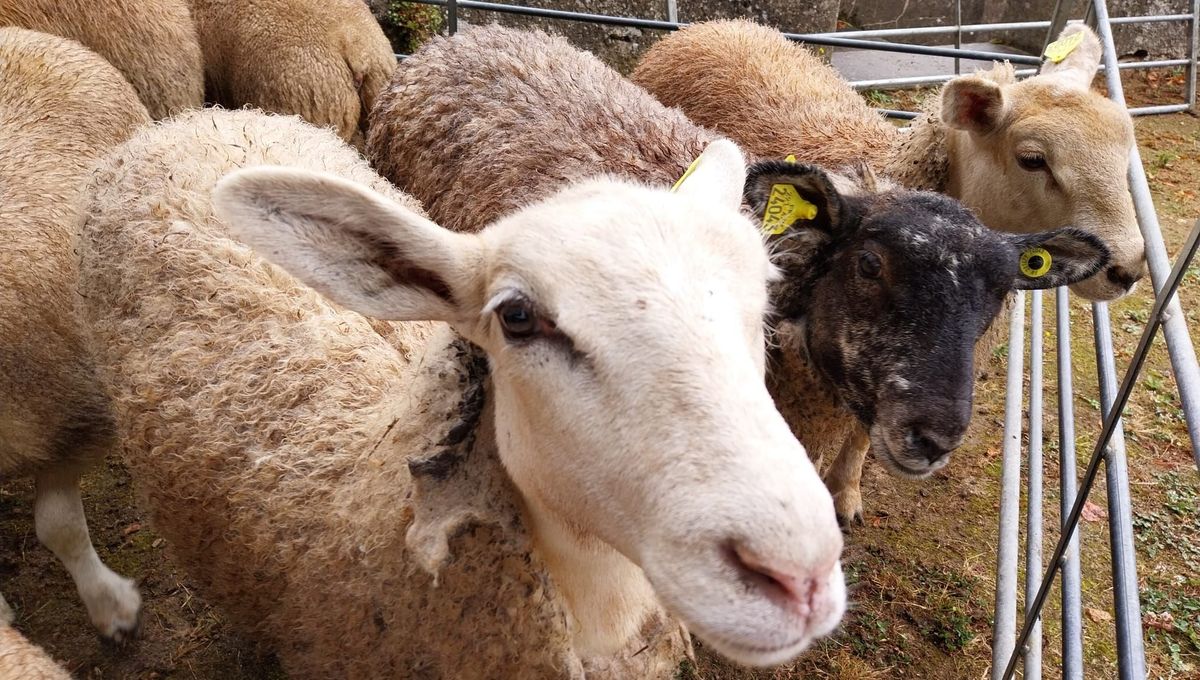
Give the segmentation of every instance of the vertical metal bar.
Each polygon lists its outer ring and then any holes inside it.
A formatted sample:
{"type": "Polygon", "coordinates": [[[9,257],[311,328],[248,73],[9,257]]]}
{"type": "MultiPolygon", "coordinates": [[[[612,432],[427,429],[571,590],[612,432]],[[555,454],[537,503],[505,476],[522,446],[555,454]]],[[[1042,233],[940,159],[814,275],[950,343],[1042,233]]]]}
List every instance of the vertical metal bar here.
{"type": "MultiPolygon", "coordinates": [[[[1061,287],[1056,290],[1056,310],[1060,468],[1060,528],[1064,527],[1077,495],[1077,485],[1071,345],[1068,288],[1061,287]]],[[[1062,662],[1063,680],[1083,680],[1081,594],[1081,578],[1079,558],[1079,545],[1081,526],[1073,534],[1061,561],[1062,625],[1062,662]]]]}
{"type": "Polygon", "coordinates": [[[668,21],[674,23],[678,23],[678,13],[677,0],[667,0],[666,4],[667,6],[667,11],[668,21]]]}
{"type": "Polygon", "coordinates": [[[1016,631],[1016,600],[1018,576],[1021,426],[1023,378],[1025,298],[1022,290],[1014,294],[1010,320],[1003,448],[1002,458],[996,591],[992,652],[992,680],[1001,678],[1015,645],[1016,631]]]}
{"type": "Polygon", "coordinates": [[[1191,13],[1192,17],[1189,23],[1188,46],[1188,56],[1186,98],[1187,104],[1191,107],[1195,107],[1196,103],[1197,75],[1197,52],[1200,41],[1200,0],[1191,0],[1191,13]]]}
{"type": "MultiPolygon", "coordinates": [[[[1105,463],[1109,510],[1109,521],[1118,657],[1118,677],[1122,680],[1142,680],[1146,677],[1145,656],[1138,587],[1125,447],[1122,424],[1118,420],[1115,432],[1106,450],[1105,463]]],[[[1107,305],[1103,303],[1093,303],[1094,333],[1102,412],[1102,417],[1107,417],[1116,394],[1116,375],[1114,363],[1110,322],[1107,305]]]]}
{"type": "Polygon", "coordinates": [[[1043,45],[1042,50],[1040,54],[1044,54],[1047,46],[1059,35],[1066,24],[1070,9],[1074,2],[1066,3],[1062,0],[1057,0],[1054,7],[1051,19],[1043,45]]]}
{"type": "Polygon", "coordinates": [[[458,26],[458,4],[457,0],[448,0],[447,5],[447,16],[448,31],[451,36],[456,34],[458,26]]]}
{"type": "MultiPolygon", "coordinates": [[[[1176,297],[1169,304],[1163,325],[1166,342],[1177,384],[1196,463],[1200,467],[1200,369],[1182,310],[1176,297]]],[[[1131,151],[1129,174],[1129,183],[1140,228],[1146,244],[1146,254],[1151,278],[1156,291],[1161,291],[1169,275],[1171,264],[1167,254],[1138,148],[1135,144],[1131,151]]],[[[1095,9],[1098,19],[1097,28],[1103,49],[1105,72],[1110,98],[1123,106],[1125,102],[1110,25],[1104,0],[1094,0],[1089,6],[1095,9]]]]}
{"type": "Polygon", "coordinates": [[[1026,625],[1031,625],[1029,621],[1031,614],[1035,619],[1024,653],[1024,680],[1040,680],[1042,673],[1042,646],[1040,614],[1031,611],[1042,577],[1043,530],[1042,502],[1043,462],[1042,440],[1043,418],[1043,337],[1042,290],[1033,290],[1031,304],[1030,355],[1029,435],[1026,553],[1025,603],[1026,625]]]}
{"type": "MultiPolygon", "coordinates": [[[[955,39],[955,48],[961,49],[962,43],[962,4],[961,0],[956,0],[955,7],[956,24],[955,39]]],[[[959,57],[955,57],[954,62],[954,71],[956,75],[961,74],[961,65],[959,57]]]]}

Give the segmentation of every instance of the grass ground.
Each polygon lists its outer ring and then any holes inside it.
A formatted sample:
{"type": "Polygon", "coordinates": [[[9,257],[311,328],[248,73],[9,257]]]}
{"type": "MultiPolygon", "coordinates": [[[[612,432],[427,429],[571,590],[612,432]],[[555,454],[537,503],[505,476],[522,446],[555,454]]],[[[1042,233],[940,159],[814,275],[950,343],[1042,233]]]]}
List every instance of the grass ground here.
{"type": "MultiPolygon", "coordinates": [[[[849,533],[844,563],[851,586],[852,608],[839,632],[792,666],[757,673],[729,667],[700,648],[697,662],[682,665],[679,677],[717,680],[819,678],[982,678],[990,662],[990,621],[994,589],[1000,434],[1003,416],[1003,356],[977,388],[978,406],[970,436],[949,467],[922,484],[895,479],[870,462],[864,478],[866,523],[849,533]]],[[[0,480],[0,575],[4,594],[17,611],[17,627],[83,678],[218,678],[231,680],[283,677],[276,663],[240,637],[192,589],[187,578],[164,559],[163,546],[134,505],[128,476],[118,462],[109,461],[85,478],[85,504],[97,549],[115,569],[139,579],[146,604],[143,639],[122,652],[99,644],[64,570],[35,539],[31,518],[32,487],[26,480],[0,480]]],[[[1139,577],[1151,679],[1200,677],[1200,480],[1193,462],[1165,349],[1159,341],[1152,353],[1125,419],[1139,559],[1139,577]]],[[[1188,114],[1138,119],[1138,136],[1169,251],[1173,257],[1200,211],[1200,119],[1188,114]]],[[[1112,677],[1115,664],[1104,486],[1102,480],[1083,526],[1085,641],[1088,677],[1112,677]]],[[[1099,419],[1089,304],[1072,300],[1078,449],[1082,458],[1091,449],[1099,419]]],[[[1150,287],[1146,286],[1110,308],[1119,370],[1123,370],[1151,309],[1150,287]]],[[[1177,73],[1133,78],[1128,85],[1133,101],[1163,101],[1179,93],[1177,73]]],[[[1048,402],[1046,423],[1047,525],[1056,521],[1057,431],[1052,401],[1048,402]]],[[[1190,325],[1200,311],[1200,267],[1193,267],[1181,292],[1190,325]]],[[[1057,665],[1058,610],[1052,603],[1046,614],[1046,669],[1057,665]]],[[[1051,337],[1047,337],[1047,395],[1056,394],[1051,337]]],[[[1047,328],[1053,328],[1052,305],[1048,305],[1047,328]]]]}

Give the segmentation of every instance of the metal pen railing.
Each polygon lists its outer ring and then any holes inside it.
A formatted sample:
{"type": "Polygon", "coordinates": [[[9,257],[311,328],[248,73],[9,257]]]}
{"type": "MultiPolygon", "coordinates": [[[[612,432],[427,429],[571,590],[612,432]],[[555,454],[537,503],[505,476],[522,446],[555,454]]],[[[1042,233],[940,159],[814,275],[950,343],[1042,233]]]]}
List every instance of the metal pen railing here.
{"type": "MultiPolygon", "coordinates": [[[[1009,678],[1023,659],[1025,679],[1041,678],[1042,665],[1041,611],[1056,575],[1061,577],[1062,678],[1084,678],[1079,516],[1101,464],[1105,465],[1118,666],[1121,680],[1145,677],[1146,670],[1124,436],[1119,416],[1151,338],[1161,324],[1178,386],[1194,457],[1200,467],[1200,368],[1174,288],[1182,272],[1172,272],[1137,147],[1130,158],[1129,184],[1146,249],[1150,277],[1158,297],[1129,374],[1118,392],[1108,305],[1092,304],[1094,337],[1100,394],[1102,434],[1080,485],[1076,471],[1074,392],[1067,289],[1055,290],[1058,393],[1060,533],[1047,569],[1043,574],[1043,468],[1042,464],[1043,374],[1042,291],[1031,293],[1029,433],[1025,565],[1024,618],[1019,634],[1016,621],[1019,570],[1022,416],[1024,368],[1025,294],[1017,292],[1011,315],[1001,475],[1001,492],[992,655],[992,679],[1009,678]]],[[[1186,70],[1184,102],[1127,108],[1133,116],[1185,111],[1196,106],[1197,52],[1200,41],[1200,0],[1190,0],[1190,13],[1109,17],[1105,0],[1088,0],[1084,20],[1095,25],[1103,48],[1102,66],[1111,99],[1125,106],[1120,71],[1181,66],[1186,70]],[[1189,27],[1185,58],[1118,62],[1111,26],[1184,21],[1189,27]]],[[[1067,21],[1066,6],[1059,0],[1050,20],[963,25],[957,3],[955,25],[814,33],[784,33],[791,40],[815,45],[954,58],[954,73],[960,71],[960,61],[1004,61],[1033,68],[1016,69],[1018,78],[1034,75],[1042,59],[1036,56],[961,49],[962,35],[1006,31],[1044,30],[1050,41],[1067,21]],[[953,35],[956,48],[884,42],[879,39],[953,35]]],[[[667,0],[668,21],[529,7],[474,0],[412,0],[417,3],[445,7],[449,32],[457,31],[460,9],[664,31],[679,29],[677,0],[667,0]]],[[[940,84],[955,76],[951,74],[864,80],[851,83],[859,89],[940,84]]],[[[883,109],[887,115],[913,119],[915,112],[883,109]]],[[[1187,246],[1194,254],[1200,225],[1187,246]]]]}

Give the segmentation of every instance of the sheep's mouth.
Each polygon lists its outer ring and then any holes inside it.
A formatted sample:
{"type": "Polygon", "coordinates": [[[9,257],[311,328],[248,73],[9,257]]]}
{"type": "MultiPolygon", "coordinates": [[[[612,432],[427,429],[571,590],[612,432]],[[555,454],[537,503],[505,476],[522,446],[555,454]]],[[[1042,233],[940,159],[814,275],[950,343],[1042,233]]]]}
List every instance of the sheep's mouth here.
{"type": "Polygon", "coordinates": [[[887,436],[882,427],[876,426],[870,429],[870,451],[884,466],[894,476],[912,480],[919,480],[926,479],[949,462],[949,455],[944,456],[936,462],[924,464],[916,468],[895,454],[888,442],[887,436]]]}

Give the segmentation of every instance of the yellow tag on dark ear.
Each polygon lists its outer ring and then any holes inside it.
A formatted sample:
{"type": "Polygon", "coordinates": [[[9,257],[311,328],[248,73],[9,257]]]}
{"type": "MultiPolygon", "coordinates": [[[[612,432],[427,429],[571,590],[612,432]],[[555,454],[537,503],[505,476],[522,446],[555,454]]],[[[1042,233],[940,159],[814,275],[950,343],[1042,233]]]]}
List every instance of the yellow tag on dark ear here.
{"type": "Polygon", "coordinates": [[[1076,32],[1064,38],[1062,38],[1048,45],[1045,50],[1044,55],[1048,60],[1054,63],[1060,63],[1081,44],[1084,36],[1084,32],[1076,32]]]}
{"type": "Polygon", "coordinates": [[[1051,268],[1052,260],[1050,253],[1043,248],[1038,247],[1034,247],[1026,250],[1021,254],[1019,263],[1020,271],[1026,276],[1030,278],[1040,278],[1049,272],[1051,268]]]}
{"type": "MultiPolygon", "coordinates": [[[[774,184],[772,188],[763,217],[762,228],[763,234],[774,235],[781,234],[799,220],[811,220],[815,218],[818,212],[817,207],[800,196],[796,189],[791,184],[774,184]]],[[[794,155],[788,155],[784,160],[794,163],[796,159],[794,155]]]]}
{"type": "Polygon", "coordinates": [[[683,183],[694,171],[700,161],[700,157],[696,157],[687,168],[677,181],[673,185],[670,190],[672,193],[676,192],[683,183]]]}

